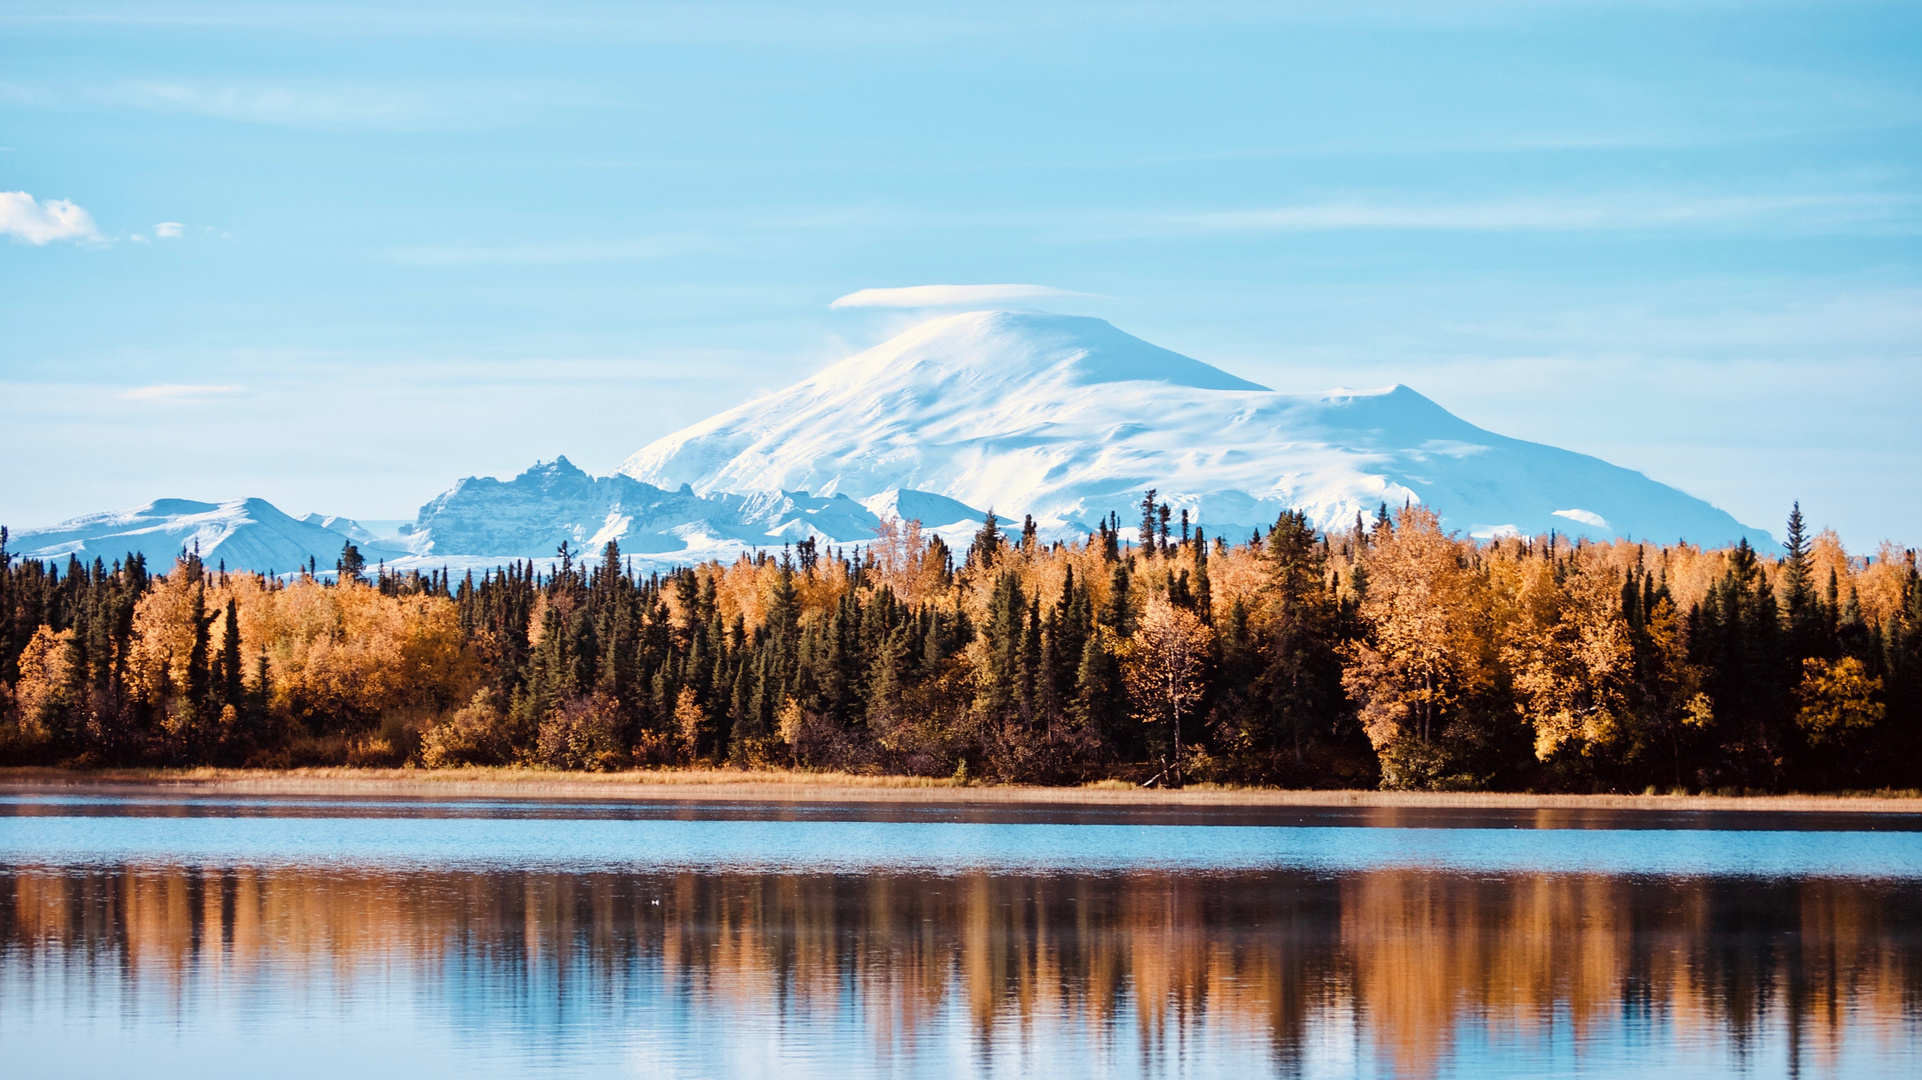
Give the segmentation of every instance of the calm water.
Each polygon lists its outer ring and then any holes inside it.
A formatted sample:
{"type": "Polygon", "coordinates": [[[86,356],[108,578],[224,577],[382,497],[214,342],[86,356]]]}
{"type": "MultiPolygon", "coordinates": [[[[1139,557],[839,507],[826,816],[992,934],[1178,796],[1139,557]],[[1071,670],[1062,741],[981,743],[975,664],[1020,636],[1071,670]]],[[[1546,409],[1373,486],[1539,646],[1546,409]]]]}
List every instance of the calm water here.
{"type": "Polygon", "coordinates": [[[28,791],[0,797],[0,1072],[12,1076],[410,1075],[863,1076],[1766,1076],[1922,1076],[1922,825],[1906,818],[1349,811],[1222,814],[395,801],[53,797],[28,791]]]}

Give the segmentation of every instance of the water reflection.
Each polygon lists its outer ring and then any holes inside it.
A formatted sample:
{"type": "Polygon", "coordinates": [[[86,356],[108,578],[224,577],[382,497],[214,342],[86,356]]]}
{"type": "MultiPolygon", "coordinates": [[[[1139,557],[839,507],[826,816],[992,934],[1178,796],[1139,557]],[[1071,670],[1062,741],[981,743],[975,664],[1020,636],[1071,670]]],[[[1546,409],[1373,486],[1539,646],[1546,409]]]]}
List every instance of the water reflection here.
{"type": "Polygon", "coordinates": [[[124,866],[0,871],[0,1034],[27,1071],[89,1072],[125,1045],[146,1044],[145,1071],[164,1075],[273,1034],[277,1023],[333,1032],[288,1070],[338,1074],[360,1036],[379,1044],[382,1023],[405,1017],[377,1071],[521,1073],[533,1069],[666,1075],[952,1075],[1048,1072],[1131,1075],[1482,1075],[1630,1069],[1721,1074],[1914,1075],[1922,1058],[1922,885],[1854,879],[1636,878],[1573,874],[1476,876],[1407,868],[1330,874],[1290,870],[1075,874],[570,873],[549,871],[124,866]]]}

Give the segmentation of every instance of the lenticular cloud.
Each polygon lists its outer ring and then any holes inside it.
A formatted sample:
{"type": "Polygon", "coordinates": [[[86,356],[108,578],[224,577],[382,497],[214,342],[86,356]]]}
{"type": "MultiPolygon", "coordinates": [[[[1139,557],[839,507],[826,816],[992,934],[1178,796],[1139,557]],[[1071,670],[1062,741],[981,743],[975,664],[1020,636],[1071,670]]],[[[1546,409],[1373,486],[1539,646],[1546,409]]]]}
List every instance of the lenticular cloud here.
{"type": "Polygon", "coordinates": [[[1000,305],[1030,300],[1086,297],[1090,295],[1047,286],[1027,284],[983,284],[979,285],[928,285],[904,287],[863,289],[838,298],[829,305],[834,309],[862,307],[915,308],[1000,305]]]}
{"type": "Polygon", "coordinates": [[[39,202],[27,191],[0,192],[0,233],[37,246],[59,240],[96,240],[100,238],[94,223],[87,211],[70,200],[62,199],[39,202]]]}

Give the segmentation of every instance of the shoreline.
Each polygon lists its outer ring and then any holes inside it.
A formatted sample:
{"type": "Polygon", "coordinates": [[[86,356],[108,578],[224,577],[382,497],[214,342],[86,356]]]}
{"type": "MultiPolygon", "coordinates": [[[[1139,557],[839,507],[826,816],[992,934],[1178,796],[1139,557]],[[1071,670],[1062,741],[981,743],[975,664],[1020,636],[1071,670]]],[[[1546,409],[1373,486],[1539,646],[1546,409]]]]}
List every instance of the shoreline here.
{"type": "Polygon", "coordinates": [[[0,768],[0,794],[53,793],[61,789],[88,789],[90,793],[393,798],[571,800],[654,802],[860,803],[978,806],[1483,809],[1490,810],[1731,811],[1792,813],[1922,814],[1922,797],[1898,795],[1593,795],[1355,790],[1303,790],[1197,787],[1163,790],[1110,786],[1064,787],[973,785],[911,777],[730,770],[649,770],[606,774],[562,773],[512,768],[439,770],[332,768],[257,770],[216,768],[72,770],[53,768],[0,768]]]}

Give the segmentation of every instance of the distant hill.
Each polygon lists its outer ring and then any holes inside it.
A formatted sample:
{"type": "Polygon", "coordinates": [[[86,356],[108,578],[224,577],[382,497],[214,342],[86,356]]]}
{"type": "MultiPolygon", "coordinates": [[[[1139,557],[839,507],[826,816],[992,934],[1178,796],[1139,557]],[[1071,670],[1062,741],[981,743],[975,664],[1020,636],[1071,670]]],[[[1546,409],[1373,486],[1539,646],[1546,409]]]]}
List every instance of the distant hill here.
{"type": "MultiPolygon", "coordinates": [[[[12,555],[45,560],[64,560],[71,556],[90,563],[96,557],[109,564],[132,553],[142,555],[152,571],[163,572],[185,551],[197,550],[209,566],[225,564],[229,569],[292,572],[312,563],[331,572],[349,538],[364,544],[370,535],[350,518],[310,516],[294,519],[263,499],[251,498],[214,503],[164,498],[133,509],[89,515],[46,527],[13,532],[8,545],[12,555]]],[[[371,543],[367,557],[371,561],[384,555],[406,555],[403,549],[385,549],[371,543]]]]}

